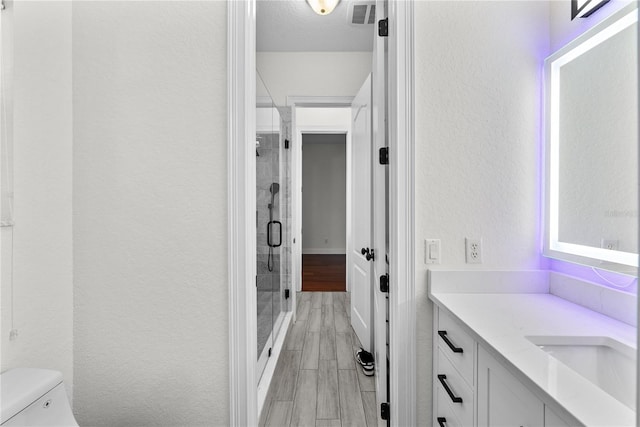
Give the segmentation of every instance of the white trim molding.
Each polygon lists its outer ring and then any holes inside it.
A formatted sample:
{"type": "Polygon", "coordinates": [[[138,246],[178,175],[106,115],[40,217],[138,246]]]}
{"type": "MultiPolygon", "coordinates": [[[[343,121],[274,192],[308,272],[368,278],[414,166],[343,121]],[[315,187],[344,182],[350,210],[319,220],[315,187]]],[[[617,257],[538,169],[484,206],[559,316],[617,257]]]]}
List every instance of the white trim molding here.
{"type": "Polygon", "coordinates": [[[255,140],[256,74],[255,45],[256,9],[255,0],[227,2],[228,14],[228,76],[228,143],[227,147],[228,187],[228,242],[229,262],[228,266],[229,300],[229,354],[230,426],[252,426],[258,424],[256,363],[257,359],[256,300],[255,278],[256,272],[255,200],[255,140]]]}
{"type": "Polygon", "coordinates": [[[334,108],[345,107],[350,107],[353,100],[353,96],[287,96],[287,106],[298,107],[334,108]]]}
{"type": "Polygon", "coordinates": [[[307,254],[311,255],[313,254],[324,255],[322,254],[331,255],[346,255],[346,248],[305,248],[301,250],[303,255],[307,254]]]}
{"type": "Polygon", "coordinates": [[[414,247],[415,224],[414,155],[414,42],[413,1],[389,0],[389,55],[388,59],[389,79],[388,106],[390,161],[389,179],[390,289],[390,410],[392,426],[416,426],[416,373],[417,369],[416,352],[415,264],[414,247]]]}

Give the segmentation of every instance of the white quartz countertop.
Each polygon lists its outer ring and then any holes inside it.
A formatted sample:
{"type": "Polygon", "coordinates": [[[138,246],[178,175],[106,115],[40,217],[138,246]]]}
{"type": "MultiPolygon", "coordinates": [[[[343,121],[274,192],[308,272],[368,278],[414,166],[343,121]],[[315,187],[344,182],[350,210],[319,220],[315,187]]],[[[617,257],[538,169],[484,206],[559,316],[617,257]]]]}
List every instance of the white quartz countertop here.
{"type": "Polygon", "coordinates": [[[442,310],[450,314],[469,328],[477,341],[512,372],[522,382],[556,411],[567,412],[585,426],[634,426],[636,422],[635,412],[568,367],[546,353],[528,340],[526,336],[566,336],[609,337],[636,349],[636,328],[555,296],[548,293],[458,293],[432,292],[430,288],[429,298],[442,310]]]}

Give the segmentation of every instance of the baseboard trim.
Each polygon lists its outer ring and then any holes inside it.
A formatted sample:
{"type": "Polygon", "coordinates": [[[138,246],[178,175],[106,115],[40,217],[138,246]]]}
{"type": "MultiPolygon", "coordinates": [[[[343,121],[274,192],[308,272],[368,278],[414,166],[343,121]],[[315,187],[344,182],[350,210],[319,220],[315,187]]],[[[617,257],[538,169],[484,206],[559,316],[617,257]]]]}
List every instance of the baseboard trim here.
{"type": "Polygon", "coordinates": [[[342,248],[305,248],[307,249],[302,249],[302,254],[342,254],[342,255],[346,254],[346,249],[342,248]]]}

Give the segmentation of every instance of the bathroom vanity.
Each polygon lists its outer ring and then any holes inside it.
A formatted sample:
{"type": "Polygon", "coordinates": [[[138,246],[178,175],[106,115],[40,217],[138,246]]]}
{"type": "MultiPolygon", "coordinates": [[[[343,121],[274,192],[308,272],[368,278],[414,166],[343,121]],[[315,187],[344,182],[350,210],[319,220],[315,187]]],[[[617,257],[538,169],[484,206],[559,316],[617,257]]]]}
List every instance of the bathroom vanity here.
{"type": "Polygon", "coordinates": [[[623,321],[634,322],[635,295],[603,287],[558,273],[545,271],[429,271],[429,297],[435,305],[433,339],[433,425],[438,427],[479,426],[554,426],[635,426],[636,327],[623,321]]]}

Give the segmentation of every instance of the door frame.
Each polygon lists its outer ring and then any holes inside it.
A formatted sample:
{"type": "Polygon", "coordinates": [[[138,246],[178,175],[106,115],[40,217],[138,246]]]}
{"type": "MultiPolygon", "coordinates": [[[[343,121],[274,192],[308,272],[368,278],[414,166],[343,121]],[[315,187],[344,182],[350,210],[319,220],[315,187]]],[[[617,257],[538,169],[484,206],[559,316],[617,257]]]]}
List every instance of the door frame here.
{"type": "MultiPolygon", "coordinates": [[[[227,100],[228,122],[227,130],[228,218],[229,380],[230,426],[258,425],[256,364],[257,354],[255,343],[257,338],[255,305],[256,301],[255,280],[256,266],[255,209],[255,138],[256,20],[255,0],[227,1],[227,71],[228,87],[227,100]]],[[[390,215],[390,335],[390,378],[391,425],[416,425],[416,353],[414,197],[414,52],[413,1],[389,0],[389,79],[390,215]]]]}
{"type": "Polygon", "coordinates": [[[390,382],[391,426],[408,426],[417,425],[416,373],[417,375],[415,288],[415,188],[414,157],[415,148],[414,83],[414,1],[398,0],[389,0],[388,7],[389,30],[388,49],[388,80],[389,174],[389,242],[390,262],[389,266],[390,282],[389,302],[390,330],[390,382]]]}
{"type": "MultiPolygon", "coordinates": [[[[292,188],[297,190],[293,193],[292,202],[295,210],[292,217],[293,226],[296,227],[296,241],[300,242],[292,252],[293,274],[296,291],[302,291],[302,244],[303,240],[302,233],[302,186],[303,182],[302,173],[302,140],[304,134],[345,135],[346,164],[346,198],[347,202],[345,215],[346,227],[346,246],[345,250],[347,259],[349,257],[348,250],[350,243],[350,229],[349,225],[350,211],[348,203],[350,196],[351,169],[349,164],[351,144],[351,130],[344,127],[335,126],[304,126],[295,129],[294,149],[293,156],[294,156],[293,165],[294,171],[292,188]]],[[[346,291],[349,292],[349,282],[345,276],[346,291]]]]}
{"type": "MultiPolygon", "coordinates": [[[[296,119],[296,108],[349,108],[354,97],[338,97],[308,96],[302,97],[288,96],[287,103],[291,110],[292,124],[292,164],[293,172],[292,177],[293,181],[292,186],[293,191],[292,198],[293,213],[292,218],[292,236],[299,244],[293,245],[292,253],[293,273],[293,281],[296,291],[302,291],[302,197],[301,193],[302,179],[302,135],[306,133],[325,134],[346,134],[346,151],[347,155],[346,188],[347,207],[346,216],[346,249],[348,257],[350,231],[349,226],[350,212],[348,202],[350,195],[350,167],[351,131],[350,127],[335,125],[312,125],[298,126],[296,119]]],[[[349,290],[349,284],[347,279],[346,286],[347,293],[349,290]]]]}
{"type": "Polygon", "coordinates": [[[231,426],[249,426],[258,424],[257,377],[257,317],[256,308],[257,300],[255,283],[256,277],[256,251],[255,220],[256,200],[255,143],[256,123],[256,6],[255,1],[227,1],[227,112],[228,116],[227,137],[228,212],[227,216],[228,240],[229,359],[229,421],[231,426]]]}

